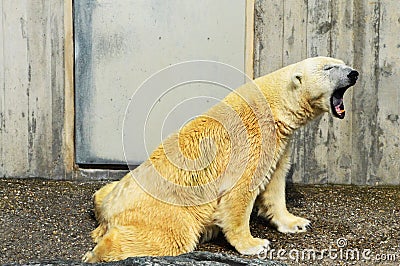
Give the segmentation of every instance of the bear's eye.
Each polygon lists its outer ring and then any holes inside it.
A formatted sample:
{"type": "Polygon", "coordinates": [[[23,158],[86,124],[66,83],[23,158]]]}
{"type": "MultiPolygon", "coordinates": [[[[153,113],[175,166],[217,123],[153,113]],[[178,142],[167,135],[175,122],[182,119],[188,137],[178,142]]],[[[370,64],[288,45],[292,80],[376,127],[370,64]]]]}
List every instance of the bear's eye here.
{"type": "Polygon", "coordinates": [[[327,71],[332,69],[334,66],[328,65],[329,66],[325,66],[324,69],[325,70],[327,71]]]}

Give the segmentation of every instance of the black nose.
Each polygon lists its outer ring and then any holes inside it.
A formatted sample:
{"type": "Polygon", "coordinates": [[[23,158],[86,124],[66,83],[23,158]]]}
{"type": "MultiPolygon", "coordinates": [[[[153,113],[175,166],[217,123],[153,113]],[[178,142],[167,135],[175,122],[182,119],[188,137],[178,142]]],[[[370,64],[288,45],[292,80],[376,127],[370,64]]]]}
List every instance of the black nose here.
{"type": "Polygon", "coordinates": [[[349,78],[351,82],[356,82],[358,78],[359,74],[356,70],[352,70],[348,75],[348,79],[349,78]]]}

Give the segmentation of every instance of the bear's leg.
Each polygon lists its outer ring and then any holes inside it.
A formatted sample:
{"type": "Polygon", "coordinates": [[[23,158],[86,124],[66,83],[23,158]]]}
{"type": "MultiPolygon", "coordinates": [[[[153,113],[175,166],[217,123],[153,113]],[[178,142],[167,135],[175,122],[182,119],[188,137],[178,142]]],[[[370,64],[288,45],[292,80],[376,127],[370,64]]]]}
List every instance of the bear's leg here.
{"type": "Polygon", "coordinates": [[[99,262],[103,262],[119,260],[125,259],[124,254],[120,254],[122,253],[121,244],[120,246],[121,241],[125,242],[124,241],[125,236],[120,232],[120,227],[116,226],[118,227],[113,227],[100,239],[98,243],[93,250],[86,253],[82,259],[83,262],[94,263],[99,262]]]}
{"type": "Polygon", "coordinates": [[[104,186],[100,189],[94,193],[93,198],[94,210],[96,219],[99,223],[99,225],[93,232],[92,230],[91,236],[94,242],[98,243],[101,238],[106,233],[107,229],[106,223],[103,216],[102,211],[102,207],[101,207],[105,197],[113,190],[118,181],[115,181],[104,186]]]}
{"type": "Polygon", "coordinates": [[[277,230],[283,233],[292,233],[305,232],[310,225],[310,221],[306,219],[296,216],[288,212],[286,205],[285,193],[286,175],[290,168],[290,162],[291,152],[289,147],[288,147],[279,162],[275,171],[272,176],[270,181],[266,188],[257,199],[258,214],[270,220],[273,225],[276,226],[277,230]]]}
{"type": "Polygon", "coordinates": [[[103,216],[102,215],[101,206],[103,202],[105,197],[111,192],[119,181],[114,181],[114,182],[107,184],[94,193],[93,198],[94,210],[96,217],[96,218],[98,221],[102,220],[103,216]]]}
{"type": "Polygon", "coordinates": [[[179,228],[175,231],[166,231],[161,228],[159,229],[136,226],[111,226],[105,235],[100,240],[93,250],[86,253],[82,259],[82,261],[91,263],[98,262],[104,262],[122,260],[129,257],[144,256],[174,256],[192,251],[194,250],[198,239],[193,232],[186,228],[179,228]]]}
{"type": "Polygon", "coordinates": [[[209,225],[211,226],[207,226],[204,230],[199,241],[199,243],[204,243],[208,242],[217,237],[220,231],[220,229],[218,226],[214,225],[209,225]]]}
{"type": "Polygon", "coordinates": [[[246,255],[254,255],[258,254],[269,247],[269,241],[265,239],[255,238],[251,235],[249,223],[252,210],[256,196],[256,191],[250,192],[248,184],[243,184],[238,187],[233,188],[231,191],[222,197],[215,215],[216,224],[220,227],[229,243],[240,253],[246,255]]]}
{"type": "Polygon", "coordinates": [[[106,232],[107,232],[107,225],[103,223],[99,225],[98,226],[95,230],[94,229],[91,233],[91,236],[94,243],[98,243],[106,232]]]}

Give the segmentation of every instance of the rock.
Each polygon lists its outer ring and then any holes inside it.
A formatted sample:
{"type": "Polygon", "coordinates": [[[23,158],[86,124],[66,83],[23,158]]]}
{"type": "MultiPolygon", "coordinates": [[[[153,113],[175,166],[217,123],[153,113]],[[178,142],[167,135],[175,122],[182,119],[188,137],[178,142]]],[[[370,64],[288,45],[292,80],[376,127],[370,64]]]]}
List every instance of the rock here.
{"type": "MultiPolygon", "coordinates": [[[[245,265],[254,266],[264,265],[270,266],[287,265],[279,262],[249,258],[242,258],[237,256],[225,254],[206,252],[198,252],[189,253],[174,257],[173,256],[157,257],[137,257],[131,258],[121,261],[107,263],[107,265],[114,266],[112,265],[121,266],[145,265],[174,266],[178,265],[187,266],[223,266],[234,265],[241,266],[239,265],[247,266],[245,265]]],[[[66,265],[104,265],[103,263],[93,264],[88,264],[70,261],[49,261],[47,262],[32,262],[23,265],[39,266],[66,265]]],[[[7,264],[10,265],[19,265],[17,264],[7,264]]]]}
{"type": "Polygon", "coordinates": [[[249,258],[242,258],[237,256],[225,254],[218,253],[204,252],[193,252],[185,254],[175,257],[168,256],[164,257],[142,257],[130,258],[126,260],[119,262],[115,265],[172,265],[170,266],[179,265],[191,265],[212,266],[216,265],[220,266],[227,265],[248,265],[252,266],[263,265],[285,265],[285,264],[269,261],[265,261],[257,259],[249,258]]]}

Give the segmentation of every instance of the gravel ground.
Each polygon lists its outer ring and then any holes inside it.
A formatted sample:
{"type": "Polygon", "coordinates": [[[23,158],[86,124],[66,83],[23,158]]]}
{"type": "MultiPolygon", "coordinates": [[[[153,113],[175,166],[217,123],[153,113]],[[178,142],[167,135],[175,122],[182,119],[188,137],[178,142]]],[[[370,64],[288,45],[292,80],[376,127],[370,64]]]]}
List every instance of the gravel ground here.
{"type": "MultiPolygon", "coordinates": [[[[261,256],[261,259],[270,258],[292,265],[306,264],[333,265],[400,265],[400,187],[315,186],[291,185],[288,189],[288,207],[292,213],[311,219],[313,223],[313,229],[305,233],[292,235],[282,234],[269,227],[267,222],[253,215],[251,222],[252,231],[255,236],[267,238],[271,241],[273,250],[261,256]]],[[[94,246],[88,234],[96,225],[92,210],[91,195],[106,182],[80,182],[52,181],[36,179],[0,179],[0,264],[11,263],[26,263],[32,261],[56,260],[79,261],[82,255],[94,246]]],[[[197,250],[238,255],[222,236],[209,243],[200,245],[197,250]]]]}

